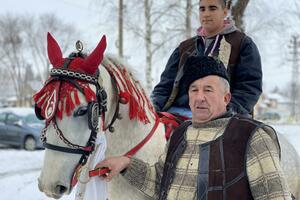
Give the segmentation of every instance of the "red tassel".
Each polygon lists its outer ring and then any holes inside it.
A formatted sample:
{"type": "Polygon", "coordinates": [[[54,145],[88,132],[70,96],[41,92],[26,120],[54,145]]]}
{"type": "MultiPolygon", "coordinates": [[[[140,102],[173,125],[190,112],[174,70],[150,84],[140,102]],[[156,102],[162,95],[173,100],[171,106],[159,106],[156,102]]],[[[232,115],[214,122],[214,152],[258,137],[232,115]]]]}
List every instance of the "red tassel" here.
{"type": "Polygon", "coordinates": [[[94,101],[96,99],[96,95],[95,95],[94,91],[92,91],[89,87],[85,87],[84,90],[86,101],[89,102],[94,101]]]}
{"type": "Polygon", "coordinates": [[[74,94],[75,104],[78,105],[80,104],[80,101],[78,95],[78,91],[76,91],[78,90],[74,91],[74,94]]]}
{"type": "MultiPolygon", "coordinates": [[[[40,109],[41,107],[44,103],[46,100],[49,100],[47,99],[49,98],[48,95],[44,95],[42,98],[42,100],[41,98],[37,104],[37,105],[40,109]],[[48,97],[48,98],[46,98],[47,97],[48,97]]],[[[37,101],[36,100],[36,102],[37,102],[37,101]]]]}
{"type": "Polygon", "coordinates": [[[38,101],[44,93],[42,90],[40,91],[33,96],[34,101],[37,102],[38,102],[38,101]]]}
{"type": "Polygon", "coordinates": [[[69,95],[67,96],[66,97],[66,112],[67,116],[70,116],[72,111],[74,110],[75,106],[70,95],[69,95]]]}
{"type": "Polygon", "coordinates": [[[61,101],[60,100],[58,107],[57,113],[57,117],[61,120],[62,120],[63,110],[63,103],[65,102],[61,101]]]}
{"type": "Polygon", "coordinates": [[[130,101],[130,94],[127,92],[125,92],[121,91],[119,95],[121,103],[126,104],[130,101]]]}
{"type": "Polygon", "coordinates": [[[133,96],[130,97],[129,108],[129,116],[130,120],[131,120],[137,117],[139,107],[137,102],[133,96]]]}

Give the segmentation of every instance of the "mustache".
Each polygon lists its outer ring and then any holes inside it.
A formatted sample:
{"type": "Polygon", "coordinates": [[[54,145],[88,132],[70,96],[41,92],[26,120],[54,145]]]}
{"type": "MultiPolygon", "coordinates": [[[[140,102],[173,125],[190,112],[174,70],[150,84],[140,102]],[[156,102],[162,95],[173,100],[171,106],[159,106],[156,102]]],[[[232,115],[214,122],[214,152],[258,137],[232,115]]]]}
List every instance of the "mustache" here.
{"type": "Polygon", "coordinates": [[[209,104],[207,102],[203,101],[195,101],[194,106],[198,108],[208,108],[209,106],[209,104]]]}

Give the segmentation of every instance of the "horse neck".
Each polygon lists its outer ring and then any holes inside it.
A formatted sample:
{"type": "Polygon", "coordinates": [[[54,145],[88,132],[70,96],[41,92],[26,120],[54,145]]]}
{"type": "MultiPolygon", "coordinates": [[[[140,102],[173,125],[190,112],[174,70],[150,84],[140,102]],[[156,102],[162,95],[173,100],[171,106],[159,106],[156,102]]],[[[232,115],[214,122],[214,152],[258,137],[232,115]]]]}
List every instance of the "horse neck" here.
{"type": "MultiPolygon", "coordinates": [[[[123,79],[116,82],[119,82],[118,90],[110,85],[108,95],[112,97],[108,101],[108,109],[107,116],[112,116],[116,109],[117,104],[109,101],[115,101],[119,98],[121,93],[128,93],[128,95],[131,95],[126,104],[119,104],[119,113],[122,119],[118,120],[113,124],[115,131],[110,133],[106,130],[106,134],[108,142],[108,153],[109,155],[111,150],[114,153],[121,154],[128,150],[128,146],[132,146],[144,139],[146,135],[150,133],[156,122],[156,115],[154,111],[153,107],[148,97],[146,96],[144,91],[140,84],[133,78],[130,72],[125,69],[119,61],[112,58],[105,57],[102,63],[106,70],[106,75],[113,72],[118,74],[115,75],[115,79],[123,79]],[[117,143],[118,148],[113,150],[110,148],[115,148],[117,143]],[[119,73],[117,71],[123,71],[119,73]]],[[[107,81],[103,76],[104,85],[108,84],[112,85],[111,81],[112,78],[106,77],[107,81]]],[[[111,118],[106,117],[106,124],[111,118]]]]}

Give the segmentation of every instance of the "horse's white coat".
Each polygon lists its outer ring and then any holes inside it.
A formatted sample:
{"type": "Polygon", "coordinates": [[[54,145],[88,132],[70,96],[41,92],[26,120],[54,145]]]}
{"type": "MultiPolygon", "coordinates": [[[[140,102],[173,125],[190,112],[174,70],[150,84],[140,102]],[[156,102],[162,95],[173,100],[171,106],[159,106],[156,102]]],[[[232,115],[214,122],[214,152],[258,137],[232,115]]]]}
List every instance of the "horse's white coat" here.
{"type": "Polygon", "coordinates": [[[297,152],[293,146],[282,134],[278,133],[278,137],[281,148],[281,164],[285,175],[289,186],[291,191],[296,198],[296,200],[300,200],[300,160],[299,156],[297,152]]]}
{"type": "MultiPolygon", "coordinates": [[[[128,105],[120,104],[120,108],[121,120],[117,120],[114,124],[115,131],[111,133],[106,130],[107,147],[106,156],[116,156],[124,154],[146,137],[154,125],[155,119],[147,107],[146,109],[151,123],[146,125],[136,120],[130,120],[128,113],[128,105]]],[[[57,152],[46,149],[45,153],[44,164],[41,175],[39,179],[39,187],[43,189],[45,193],[53,197],[60,197],[55,194],[54,184],[58,184],[69,186],[74,169],[80,157],[79,155],[68,154],[60,152],[57,152]]],[[[300,190],[299,165],[299,157],[290,144],[280,136],[279,138],[282,149],[283,168],[287,176],[289,185],[296,196],[296,200],[300,198],[300,194],[298,194],[300,190]]],[[[58,125],[69,140],[76,144],[85,145],[90,133],[87,122],[87,116],[77,118],[64,116],[62,121],[58,121],[58,125]]],[[[160,123],[156,132],[149,142],[141,149],[137,153],[135,157],[139,158],[150,164],[154,164],[159,156],[163,151],[165,146],[164,131],[164,126],[160,123]]],[[[125,200],[146,199],[143,194],[128,184],[124,178],[119,175],[112,180],[108,186],[110,200],[125,200]]],[[[110,76],[103,66],[100,66],[100,72],[101,78],[99,81],[106,91],[108,95],[108,110],[105,117],[105,126],[109,124],[114,114],[117,103],[117,92],[114,87],[110,76]]],[[[66,146],[56,135],[52,126],[50,126],[47,132],[47,139],[49,143],[61,146],[66,146]]],[[[92,197],[95,191],[91,188],[87,188],[92,184],[95,188],[98,183],[100,188],[101,181],[96,181],[86,186],[86,195],[92,196],[86,196],[85,200],[94,200],[92,197]]],[[[106,195],[105,185],[103,185],[103,190],[97,187],[97,192],[104,196],[106,195]]],[[[103,64],[112,64],[106,56],[103,61],[103,64]]],[[[94,166],[98,161],[94,160],[92,165],[94,166]]],[[[80,99],[84,101],[82,95],[80,95],[80,99]]],[[[118,64],[120,61],[113,59],[118,64]]]]}

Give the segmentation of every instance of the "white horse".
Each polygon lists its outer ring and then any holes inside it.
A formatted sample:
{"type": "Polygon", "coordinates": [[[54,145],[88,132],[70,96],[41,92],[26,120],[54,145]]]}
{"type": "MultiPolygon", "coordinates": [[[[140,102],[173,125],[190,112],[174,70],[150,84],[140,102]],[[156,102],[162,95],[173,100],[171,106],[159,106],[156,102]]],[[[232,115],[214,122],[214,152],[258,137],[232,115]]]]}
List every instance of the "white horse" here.
{"type": "MultiPolygon", "coordinates": [[[[164,125],[159,121],[151,103],[140,84],[132,75],[121,60],[111,57],[105,57],[102,61],[102,56],[105,46],[102,41],[87,58],[74,58],[69,64],[69,68],[65,67],[63,72],[58,73],[52,70],[52,79],[35,97],[37,107],[41,109],[42,116],[46,118],[46,128],[42,137],[47,144],[45,152],[44,163],[39,180],[39,188],[49,196],[55,198],[59,198],[63,195],[71,192],[74,173],[78,174],[80,182],[77,198],[81,200],[93,181],[94,188],[102,184],[98,177],[88,178],[88,170],[93,168],[101,158],[106,145],[101,130],[97,135],[99,139],[95,148],[103,149],[91,152],[89,157],[85,157],[80,154],[70,153],[68,149],[79,149],[88,151],[91,129],[95,129],[97,123],[97,110],[92,109],[94,104],[89,103],[100,99],[99,106],[103,111],[101,115],[103,129],[107,140],[106,156],[115,156],[125,154],[135,154],[134,156],[152,164],[157,161],[158,156],[163,152],[165,145],[164,125]],[[85,80],[77,81],[77,77],[68,71],[75,71],[84,74],[96,74],[96,69],[99,69],[98,86],[85,80]],[[86,159],[88,168],[84,167],[80,171],[78,165],[82,159],[86,159]],[[68,78],[74,78],[73,82],[61,84],[68,78]],[[74,82],[79,83],[77,87],[74,82]],[[107,98],[103,91],[105,90],[107,98]]],[[[299,176],[299,158],[292,146],[280,136],[280,141],[282,148],[283,167],[287,175],[290,188],[299,200],[300,181],[299,176]]],[[[144,195],[128,184],[121,175],[109,182],[109,199],[145,199],[144,195]]],[[[66,65],[66,60],[62,58],[60,48],[54,39],[48,35],[48,53],[50,61],[54,69],[66,65]]],[[[96,191],[104,194],[106,187],[102,185],[102,191],[100,187],[96,191]]]]}
{"type": "MultiPolygon", "coordinates": [[[[132,154],[150,163],[154,163],[159,155],[162,153],[166,142],[164,125],[160,122],[149,99],[140,85],[127,70],[121,62],[113,58],[105,57],[102,62],[103,45],[101,41],[94,51],[86,58],[74,58],[67,69],[63,72],[56,69],[66,64],[66,59],[62,58],[61,52],[57,43],[51,35],[48,35],[48,54],[50,62],[55,67],[51,71],[51,75],[50,80],[34,98],[40,113],[46,120],[46,127],[41,137],[47,142],[45,153],[43,167],[39,180],[39,187],[48,197],[59,198],[65,194],[70,194],[72,187],[72,178],[74,174],[79,174],[78,165],[79,161],[83,156],[79,153],[70,153],[67,149],[78,149],[78,146],[86,146],[91,134],[89,123],[95,119],[90,120],[87,110],[89,106],[89,101],[96,101],[98,95],[95,96],[97,88],[92,84],[88,84],[83,81],[75,81],[80,83],[79,87],[65,79],[74,79],[74,77],[68,77],[67,71],[77,71],[86,74],[91,74],[92,69],[83,69],[80,65],[91,67],[99,66],[99,76],[98,81],[101,88],[107,93],[107,105],[103,105],[107,111],[102,113],[101,117],[102,121],[101,125],[106,132],[107,145],[106,156],[121,155],[127,153],[132,154]],[[84,94],[78,91],[80,88],[84,88],[84,94]],[[94,93],[89,98],[86,97],[87,94],[94,93]],[[97,61],[86,61],[91,59],[91,57],[97,61]]],[[[122,177],[119,177],[109,184],[109,199],[144,199],[143,194],[138,192],[125,181],[122,177]]],[[[84,190],[88,187],[81,186],[90,179],[86,177],[88,169],[84,167],[82,171],[80,181],[80,193],[78,199],[83,196],[84,190]]],[[[90,156],[86,165],[91,169],[96,165],[90,158],[95,158],[94,151],[90,156]]],[[[103,138],[101,130],[97,137],[103,138]]],[[[89,180],[100,179],[97,177],[93,177],[89,180]]],[[[97,192],[105,192],[98,189],[97,192]]],[[[106,95],[102,94],[103,100],[106,95]]]]}

